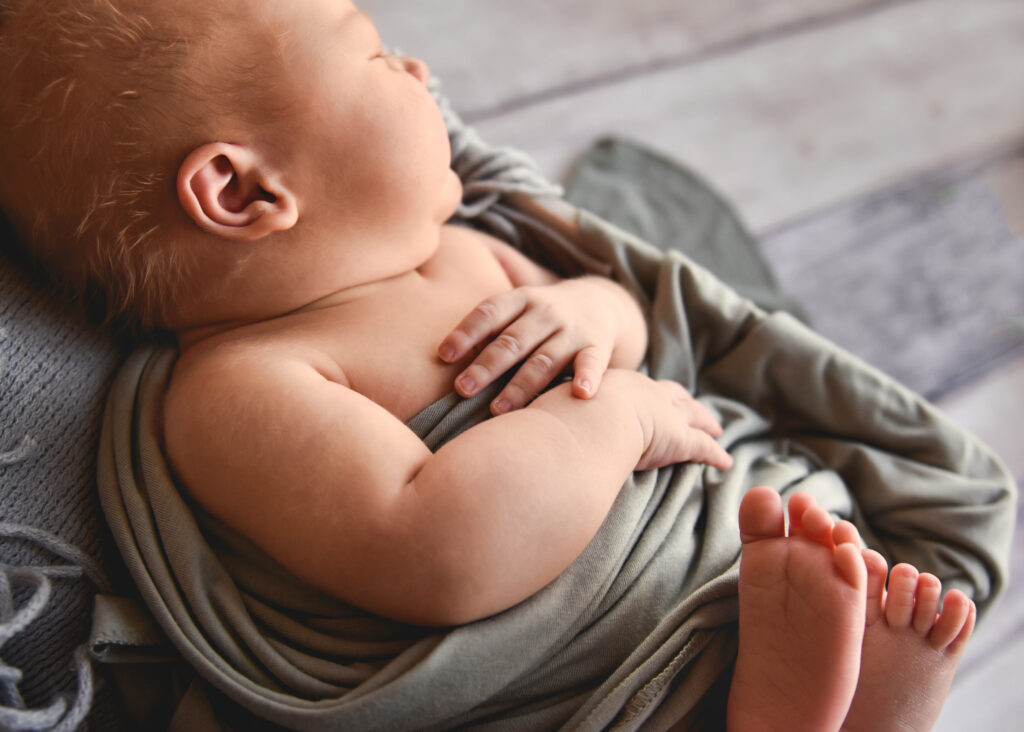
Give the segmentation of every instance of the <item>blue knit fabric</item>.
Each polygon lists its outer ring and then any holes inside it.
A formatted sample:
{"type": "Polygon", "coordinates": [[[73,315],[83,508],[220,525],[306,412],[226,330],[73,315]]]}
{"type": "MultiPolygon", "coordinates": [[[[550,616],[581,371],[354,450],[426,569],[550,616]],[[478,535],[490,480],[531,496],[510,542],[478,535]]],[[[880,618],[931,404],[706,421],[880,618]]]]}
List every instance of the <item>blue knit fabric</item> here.
{"type": "Polygon", "coordinates": [[[42,290],[6,257],[0,257],[0,528],[0,729],[76,729],[91,709],[96,683],[85,650],[95,589],[108,585],[110,576],[121,564],[108,540],[95,491],[95,450],[106,391],[121,354],[113,338],[90,324],[70,306],[42,290]]]}

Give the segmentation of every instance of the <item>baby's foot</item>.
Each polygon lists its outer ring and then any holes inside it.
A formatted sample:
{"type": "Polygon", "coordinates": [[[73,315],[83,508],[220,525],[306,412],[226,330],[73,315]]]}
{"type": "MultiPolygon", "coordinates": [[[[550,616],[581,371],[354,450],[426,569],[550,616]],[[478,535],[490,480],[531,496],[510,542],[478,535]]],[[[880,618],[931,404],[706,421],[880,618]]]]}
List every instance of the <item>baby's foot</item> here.
{"type": "Polygon", "coordinates": [[[857,684],[864,627],[867,575],[856,529],[846,521],[834,526],[830,517],[806,494],[796,494],[789,500],[790,538],[785,538],[781,497],[769,488],[754,488],[743,499],[738,520],[743,543],[739,584],[739,651],[728,702],[727,728],[744,732],[775,730],[819,732],[838,729],[846,716],[857,684]]]}
{"type": "Polygon", "coordinates": [[[918,732],[931,729],[938,717],[975,622],[976,614],[974,603],[958,590],[948,591],[939,614],[941,582],[931,574],[921,574],[909,564],[897,564],[889,574],[888,593],[884,588],[887,568],[885,560],[876,552],[864,549],[863,556],[868,569],[868,601],[861,670],[855,696],[843,728],[851,732],[918,732]]]}

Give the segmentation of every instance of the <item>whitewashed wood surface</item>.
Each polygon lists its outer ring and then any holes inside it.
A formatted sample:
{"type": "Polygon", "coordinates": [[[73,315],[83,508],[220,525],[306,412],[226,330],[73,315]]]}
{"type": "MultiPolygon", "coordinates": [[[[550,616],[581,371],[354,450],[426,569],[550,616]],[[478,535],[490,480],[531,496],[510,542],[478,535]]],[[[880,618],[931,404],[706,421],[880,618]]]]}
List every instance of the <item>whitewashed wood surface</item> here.
{"type": "Polygon", "coordinates": [[[940,0],[895,3],[811,2],[794,3],[732,2],[732,32],[727,11],[714,2],[472,2],[404,4],[425,17],[417,24],[412,11],[398,12],[394,2],[365,2],[385,30],[394,18],[403,49],[420,52],[438,73],[457,108],[486,138],[527,150],[551,177],[562,177],[579,151],[609,131],[633,135],[696,168],[732,199],[754,230],[761,231],[916,173],[997,149],[1005,150],[1024,144],[1024,94],[1009,92],[1023,88],[1024,3],[1013,0],[940,0]],[[435,15],[419,8],[447,7],[435,15]],[[685,49],[672,54],[673,42],[685,49]],[[811,17],[799,22],[801,9],[811,17]]]}
{"type": "MultiPolygon", "coordinates": [[[[807,309],[818,330],[929,395],[998,450],[1019,480],[1024,479],[1024,12],[1024,0],[478,0],[367,0],[359,4],[373,15],[386,43],[425,58],[457,109],[491,142],[525,149],[555,180],[564,180],[575,158],[596,140],[613,132],[635,138],[698,171],[727,197],[761,240],[764,253],[785,288],[807,309]]],[[[1018,529],[1011,594],[982,627],[961,669],[938,729],[942,731],[1023,729],[1024,627],[1024,533],[1018,529]]]]}

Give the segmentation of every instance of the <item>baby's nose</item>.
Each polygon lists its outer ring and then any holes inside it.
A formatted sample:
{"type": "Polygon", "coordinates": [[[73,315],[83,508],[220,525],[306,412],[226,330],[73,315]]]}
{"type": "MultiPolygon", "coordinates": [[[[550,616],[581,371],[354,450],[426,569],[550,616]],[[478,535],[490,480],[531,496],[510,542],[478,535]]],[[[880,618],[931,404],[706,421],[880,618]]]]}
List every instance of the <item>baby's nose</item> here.
{"type": "Polygon", "coordinates": [[[417,58],[406,56],[396,56],[396,58],[403,67],[407,73],[412,75],[425,85],[426,85],[430,77],[429,69],[425,62],[417,58]]]}

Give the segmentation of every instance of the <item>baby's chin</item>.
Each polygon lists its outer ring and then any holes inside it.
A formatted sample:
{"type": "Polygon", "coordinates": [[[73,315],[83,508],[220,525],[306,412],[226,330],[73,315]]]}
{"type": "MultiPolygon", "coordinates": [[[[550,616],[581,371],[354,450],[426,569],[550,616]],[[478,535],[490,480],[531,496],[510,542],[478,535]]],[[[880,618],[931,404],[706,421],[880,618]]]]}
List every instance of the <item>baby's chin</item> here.
{"type": "Polygon", "coordinates": [[[449,167],[445,179],[441,207],[442,221],[446,221],[453,216],[462,200],[463,190],[461,180],[455,172],[449,167]]]}

